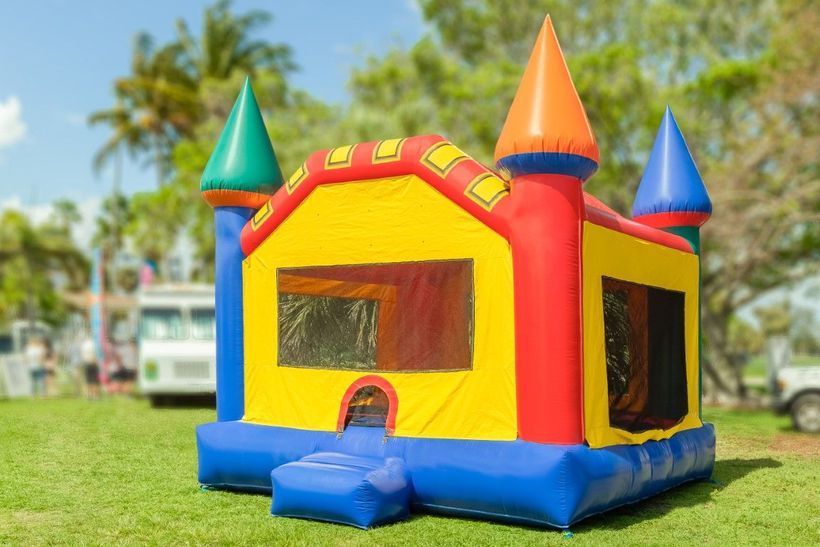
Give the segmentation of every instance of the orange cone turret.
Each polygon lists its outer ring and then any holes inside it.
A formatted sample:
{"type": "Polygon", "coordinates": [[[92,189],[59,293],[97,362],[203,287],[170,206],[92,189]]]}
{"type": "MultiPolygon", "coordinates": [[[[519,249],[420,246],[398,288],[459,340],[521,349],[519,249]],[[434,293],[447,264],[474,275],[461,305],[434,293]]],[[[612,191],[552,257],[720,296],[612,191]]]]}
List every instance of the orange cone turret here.
{"type": "Polygon", "coordinates": [[[513,175],[544,173],[570,175],[585,181],[598,169],[599,151],[585,112],[573,83],[549,16],[547,16],[539,34],[496,146],[495,157],[498,167],[513,175]]]}

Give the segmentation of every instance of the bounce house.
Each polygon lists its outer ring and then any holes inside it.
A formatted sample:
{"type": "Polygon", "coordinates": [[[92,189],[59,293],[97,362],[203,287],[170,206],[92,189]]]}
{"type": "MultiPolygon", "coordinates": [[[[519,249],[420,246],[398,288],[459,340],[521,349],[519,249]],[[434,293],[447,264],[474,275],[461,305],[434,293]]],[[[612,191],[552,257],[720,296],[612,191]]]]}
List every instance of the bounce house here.
{"type": "Polygon", "coordinates": [[[211,488],[272,493],[272,514],[350,524],[364,528],[405,518],[411,510],[564,528],[581,519],[711,475],[714,463],[715,429],[700,418],[699,228],[711,214],[710,199],[670,110],[666,112],[628,220],[585,192],[582,186],[598,167],[599,151],[548,17],[542,28],[497,143],[495,170],[489,169],[440,136],[418,136],[347,145],[314,153],[284,182],[249,83],[245,84],[201,180],[202,195],[214,207],[216,228],[217,421],[197,427],[200,484],[211,488]]]}

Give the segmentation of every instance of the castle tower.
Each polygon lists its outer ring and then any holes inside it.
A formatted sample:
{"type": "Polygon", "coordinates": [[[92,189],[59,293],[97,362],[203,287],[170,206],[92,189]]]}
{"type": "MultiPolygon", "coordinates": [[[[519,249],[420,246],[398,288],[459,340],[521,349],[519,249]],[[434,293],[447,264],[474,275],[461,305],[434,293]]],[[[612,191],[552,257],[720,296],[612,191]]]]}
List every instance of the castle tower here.
{"type": "Polygon", "coordinates": [[[247,79],[201,178],[200,190],[204,199],[214,208],[216,236],[215,276],[216,324],[217,415],[219,421],[240,420],[244,413],[244,356],[242,262],[244,257],[240,247],[240,233],[247,221],[282,183],[282,175],[250,83],[247,79]]]}
{"type": "Polygon", "coordinates": [[[700,251],[699,228],[709,219],[712,209],[712,204],[704,184],[670,108],[667,106],[632,206],[632,214],[635,221],[679,235],[688,240],[697,255],[700,251]]]}
{"type": "MultiPolygon", "coordinates": [[[[667,106],[632,206],[632,214],[635,221],[679,235],[689,242],[695,254],[700,255],[700,228],[711,216],[712,204],[705,186],[671,110],[667,106]]],[[[699,348],[702,347],[701,337],[700,312],[699,307],[699,348]]],[[[699,386],[702,386],[702,374],[699,367],[699,386]]],[[[701,287],[697,293],[702,294],[701,287]]]]}
{"type": "Polygon", "coordinates": [[[582,185],[597,169],[599,152],[586,115],[572,81],[549,16],[543,24],[496,146],[495,159],[500,171],[510,174],[512,207],[510,233],[515,281],[516,360],[519,438],[542,443],[575,444],[583,442],[582,389],[581,278],[580,274],[582,221],[584,204],[582,185]]]}

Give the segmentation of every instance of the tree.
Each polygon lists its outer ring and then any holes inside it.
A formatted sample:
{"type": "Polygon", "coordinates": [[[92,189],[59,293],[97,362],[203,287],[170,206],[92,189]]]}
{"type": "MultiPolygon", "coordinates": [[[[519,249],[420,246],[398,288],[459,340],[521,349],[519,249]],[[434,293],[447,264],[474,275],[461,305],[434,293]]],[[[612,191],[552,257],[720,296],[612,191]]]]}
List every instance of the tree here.
{"type": "Polygon", "coordinates": [[[115,186],[119,186],[121,173],[121,165],[123,154],[127,153],[132,158],[149,149],[147,137],[143,130],[135,119],[135,110],[125,106],[123,99],[118,98],[116,105],[110,109],[96,112],[91,114],[88,119],[88,123],[92,126],[102,124],[108,125],[113,131],[111,135],[104,143],[94,156],[93,163],[95,172],[99,174],[110,161],[116,161],[114,178],[115,186]]]}
{"type": "Polygon", "coordinates": [[[199,88],[206,80],[226,80],[236,73],[254,74],[261,69],[277,76],[281,95],[285,93],[286,74],[294,69],[290,49],[284,44],[251,39],[251,34],[270,21],[270,16],[266,12],[254,11],[238,15],[232,13],[230,0],[221,0],[204,10],[202,33],[198,40],[193,37],[186,22],[181,19],[176,22],[177,40],[157,47],[152,36],[143,32],[136,35],[133,48],[131,74],[114,81],[115,107],[92,114],[88,119],[91,124],[104,124],[112,127],[113,133],[96,155],[94,164],[99,168],[126,151],[133,156],[148,156],[148,162],[156,166],[158,184],[166,183],[172,171],[172,154],[174,146],[183,138],[194,136],[195,128],[208,114],[199,94],[199,88]]]}
{"type": "Polygon", "coordinates": [[[76,204],[72,201],[68,199],[58,199],[52,203],[54,226],[61,230],[65,231],[69,233],[73,227],[83,219],[76,204]]]}
{"type": "MultiPolygon", "coordinates": [[[[231,10],[231,1],[222,0],[205,9],[201,34],[194,38],[185,20],[176,22],[176,40],[157,47],[149,35],[141,32],[135,41],[131,76],[115,80],[116,107],[92,114],[91,122],[108,124],[114,133],[96,155],[95,164],[98,168],[113,160],[119,163],[125,151],[132,156],[147,156],[157,168],[160,189],[155,193],[144,193],[134,197],[127,219],[122,222],[137,251],[161,264],[182,230],[193,229],[197,256],[205,262],[198,270],[200,278],[209,279],[213,248],[211,212],[198,195],[196,183],[233,103],[236,91],[247,74],[255,76],[257,95],[271,106],[282,106],[291,101],[286,83],[287,75],[295,69],[290,50],[285,44],[253,39],[253,34],[270,21],[270,15],[259,10],[236,15],[231,10]]],[[[294,94],[293,104],[301,104],[300,94],[294,94]]]]}
{"type": "Polygon", "coordinates": [[[0,216],[0,319],[7,322],[24,317],[32,322],[38,319],[43,319],[53,324],[58,323],[64,316],[65,310],[57,291],[60,286],[67,289],[76,289],[86,285],[88,273],[88,261],[71,240],[71,224],[44,224],[34,227],[24,213],[14,210],[7,210],[0,216]]]}
{"type": "Polygon", "coordinates": [[[264,40],[252,40],[251,34],[271,21],[271,15],[265,11],[255,10],[239,15],[231,13],[231,0],[220,0],[204,12],[202,31],[198,39],[191,34],[187,22],[179,18],[176,23],[176,43],[181,50],[183,67],[196,81],[201,82],[206,79],[223,80],[229,79],[237,71],[253,77],[259,70],[264,70],[279,76],[283,85],[287,74],[296,68],[292,60],[290,47],[281,43],[273,44],[264,40]]]}
{"type": "Polygon", "coordinates": [[[705,305],[703,323],[708,352],[705,370],[716,388],[743,396],[742,365],[732,358],[727,326],[731,317],[740,309],[751,304],[769,290],[790,285],[817,274],[820,257],[820,184],[816,151],[820,143],[817,124],[807,121],[817,118],[820,84],[819,47],[815,36],[820,20],[814,10],[804,2],[781,2],[781,16],[772,28],[770,48],[756,60],[745,62],[730,60],[715,65],[691,85],[700,91],[692,97],[692,115],[705,104],[710,104],[709,115],[699,117],[700,139],[707,154],[702,166],[706,180],[719,181],[710,188],[715,205],[715,216],[704,228],[703,296],[705,305]]]}
{"type": "Polygon", "coordinates": [[[123,148],[133,155],[150,154],[150,162],[156,167],[158,183],[163,184],[170,169],[170,154],[174,144],[183,136],[190,134],[199,114],[199,105],[196,99],[196,81],[182,68],[180,60],[180,48],[173,44],[157,48],[152,37],[146,33],[138,33],[134,40],[131,75],[114,81],[114,91],[117,103],[113,108],[94,113],[88,118],[91,125],[105,123],[114,130],[114,134],[103,146],[95,158],[95,165],[100,166],[121,153],[123,148]]]}

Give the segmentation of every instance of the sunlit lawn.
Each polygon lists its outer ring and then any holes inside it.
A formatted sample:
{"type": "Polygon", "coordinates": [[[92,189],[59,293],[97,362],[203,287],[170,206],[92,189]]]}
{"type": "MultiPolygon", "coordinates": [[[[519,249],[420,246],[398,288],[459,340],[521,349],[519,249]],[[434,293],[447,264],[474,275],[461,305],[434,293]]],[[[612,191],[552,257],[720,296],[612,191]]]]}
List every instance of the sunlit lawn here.
{"type": "Polygon", "coordinates": [[[820,439],[788,431],[788,421],[761,411],[750,413],[707,408],[706,418],[716,424],[719,442],[715,482],[693,483],[651,500],[584,521],[573,527],[571,539],[557,530],[528,528],[468,520],[421,515],[403,523],[367,531],[337,525],[270,517],[268,497],[199,490],[196,478],[195,424],[213,419],[212,409],[150,409],[146,403],[123,400],[93,402],[67,400],[0,402],[0,544],[99,544],[126,543],[180,544],[371,545],[463,545],[610,544],[791,544],[820,545],[820,439]]]}

